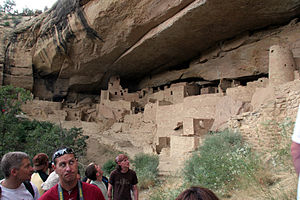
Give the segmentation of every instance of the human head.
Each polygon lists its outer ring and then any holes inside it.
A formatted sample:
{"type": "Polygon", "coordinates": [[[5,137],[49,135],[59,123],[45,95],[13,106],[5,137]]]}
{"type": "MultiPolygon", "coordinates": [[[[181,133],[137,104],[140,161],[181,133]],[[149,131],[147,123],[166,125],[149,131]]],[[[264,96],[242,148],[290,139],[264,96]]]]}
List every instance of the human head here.
{"type": "Polygon", "coordinates": [[[86,169],[85,174],[86,177],[94,181],[97,180],[98,177],[101,177],[102,179],[103,172],[104,171],[102,171],[100,166],[94,163],[90,163],[86,169]]]}
{"type": "Polygon", "coordinates": [[[76,156],[72,148],[64,147],[59,149],[53,154],[52,158],[52,162],[53,162],[55,166],[56,164],[56,158],[58,158],[66,154],[73,154],[76,159],[76,156]]]}
{"type": "Polygon", "coordinates": [[[200,187],[192,187],[188,189],[187,189],[180,194],[176,199],[177,200],[219,200],[217,196],[210,190],[206,188],[200,187]]]}
{"type": "Polygon", "coordinates": [[[39,154],[35,155],[32,161],[34,166],[35,170],[41,170],[46,171],[48,168],[49,163],[49,159],[47,155],[44,153],[37,153],[39,154]]]}
{"type": "Polygon", "coordinates": [[[54,169],[57,174],[58,174],[60,183],[63,185],[68,184],[72,184],[77,182],[78,164],[77,160],[75,156],[74,151],[70,148],[63,148],[58,150],[53,154],[52,159],[54,163],[54,169]]]}
{"type": "Polygon", "coordinates": [[[128,157],[124,154],[119,154],[115,159],[116,164],[117,164],[116,168],[119,170],[121,170],[124,166],[127,167],[129,168],[129,164],[128,157]],[[126,162],[125,165],[124,164],[124,163],[121,161],[128,161],[128,165],[126,162]]]}
{"type": "MultiPolygon", "coordinates": [[[[5,178],[9,178],[10,177],[12,172],[14,169],[18,170],[22,167],[25,167],[21,165],[25,165],[24,161],[26,161],[27,166],[29,164],[28,168],[26,172],[27,174],[22,173],[24,174],[22,175],[31,175],[33,171],[33,169],[30,164],[29,157],[26,153],[22,152],[9,152],[4,155],[1,161],[1,170],[3,171],[5,178]]],[[[28,177],[26,179],[26,176],[24,182],[28,177]]]]}
{"type": "Polygon", "coordinates": [[[98,172],[96,168],[95,163],[90,163],[87,167],[85,172],[85,176],[90,179],[94,181],[97,179],[97,172],[98,172]]]}

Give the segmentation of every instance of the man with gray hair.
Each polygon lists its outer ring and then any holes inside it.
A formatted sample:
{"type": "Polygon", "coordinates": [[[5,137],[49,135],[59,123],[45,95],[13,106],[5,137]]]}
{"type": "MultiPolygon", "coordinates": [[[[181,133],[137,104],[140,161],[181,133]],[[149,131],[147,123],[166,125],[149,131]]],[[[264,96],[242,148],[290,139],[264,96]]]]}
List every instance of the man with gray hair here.
{"type": "Polygon", "coordinates": [[[33,173],[33,169],[30,162],[29,157],[26,153],[22,152],[9,152],[4,155],[1,161],[1,169],[5,177],[6,178],[0,181],[0,187],[1,195],[0,193],[1,200],[36,200],[40,197],[36,186],[30,182],[31,176],[33,173]]]}

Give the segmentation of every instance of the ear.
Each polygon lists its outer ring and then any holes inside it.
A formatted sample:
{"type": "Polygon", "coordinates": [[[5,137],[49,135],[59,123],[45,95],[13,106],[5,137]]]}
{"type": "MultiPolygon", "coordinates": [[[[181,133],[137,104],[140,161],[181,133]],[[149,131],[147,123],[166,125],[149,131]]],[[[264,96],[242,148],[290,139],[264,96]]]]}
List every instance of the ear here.
{"type": "Polygon", "coordinates": [[[14,168],[12,169],[11,170],[11,175],[13,176],[17,176],[18,170],[19,169],[14,168]]]}
{"type": "Polygon", "coordinates": [[[52,167],[55,171],[56,169],[56,165],[52,164],[52,167]]]}

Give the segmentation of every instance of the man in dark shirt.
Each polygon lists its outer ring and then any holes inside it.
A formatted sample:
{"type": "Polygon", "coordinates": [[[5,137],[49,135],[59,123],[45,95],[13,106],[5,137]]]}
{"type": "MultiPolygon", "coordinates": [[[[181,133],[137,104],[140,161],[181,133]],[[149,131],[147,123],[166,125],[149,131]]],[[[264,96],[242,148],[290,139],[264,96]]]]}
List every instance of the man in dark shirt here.
{"type": "Polygon", "coordinates": [[[133,170],[129,169],[129,161],[127,156],[123,154],[119,154],[116,158],[117,167],[118,168],[111,172],[109,180],[108,192],[108,196],[109,200],[113,199],[114,200],[132,200],[130,191],[133,190],[134,198],[136,200],[138,200],[138,189],[137,184],[138,182],[136,174],[133,170]],[[113,194],[112,196],[112,192],[113,190],[113,194]]]}
{"type": "Polygon", "coordinates": [[[77,179],[78,169],[78,162],[72,149],[70,148],[62,148],[53,154],[52,160],[54,164],[54,171],[58,174],[59,178],[59,183],[53,187],[45,193],[43,195],[39,200],[60,200],[65,199],[96,200],[105,200],[101,191],[97,186],[82,182],[77,179]]]}

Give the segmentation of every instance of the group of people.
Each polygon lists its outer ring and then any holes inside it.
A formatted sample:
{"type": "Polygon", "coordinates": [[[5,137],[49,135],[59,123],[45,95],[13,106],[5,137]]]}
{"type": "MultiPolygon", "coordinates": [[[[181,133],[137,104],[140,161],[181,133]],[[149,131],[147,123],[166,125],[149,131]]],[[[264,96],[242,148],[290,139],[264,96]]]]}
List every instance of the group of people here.
{"type": "MultiPolygon", "coordinates": [[[[81,181],[78,170],[78,162],[74,151],[70,148],[61,148],[53,154],[50,166],[48,156],[43,153],[37,154],[32,160],[34,167],[32,167],[29,156],[23,152],[10,152],[4,155],[1,161],[1,168],[4,174],[5,178],[0,181],[0,200],[73,200],[77,199],[96,200],[138,200],[139,195],[137,186],[138,180],[135,172],[130,167],[130,163],[126,154],[119,154],[115,160],[117,165],[116,169],[112,171],[108,180],[104,176],[100,166],[94,163],[89,164],[86,169],[85,174],[88,181],[81,181]]],[[[199,187],[193,187],[186,190],[179,195],[176,200],[218,200],[217,196],[211,191],[205,188],[199,187]]]]}
{"type": "Polygon", "coordinates": [[[53,171],[48,177],[49,160],[46,154],[40,153],[35,156],[32,161],[34,167],[32,167],[29,156],[23,152],[10,152],[4,155],[1,161],[1,168],[4,174],[5,178],[0,181],[0,200],[7,200],[64,200],[86,199],[89,200],[123,200],[127,199],[131,200],[133,195],[134,200],[138,200],[138,190],[137,186],[138,180],[135,172],[129,168],[130,164],[127,156],[123,154],[118,155],[116,159],[117,167],[111,174],[108,181],[104,176],[100,166],[94,163],[89,164],[84,173],[90,182],[88,183],[80,180],[78,169],[78,162],[74,151],[70,148],[61,148],[54,153],[52,157],[52,165],[53,171]]]}

